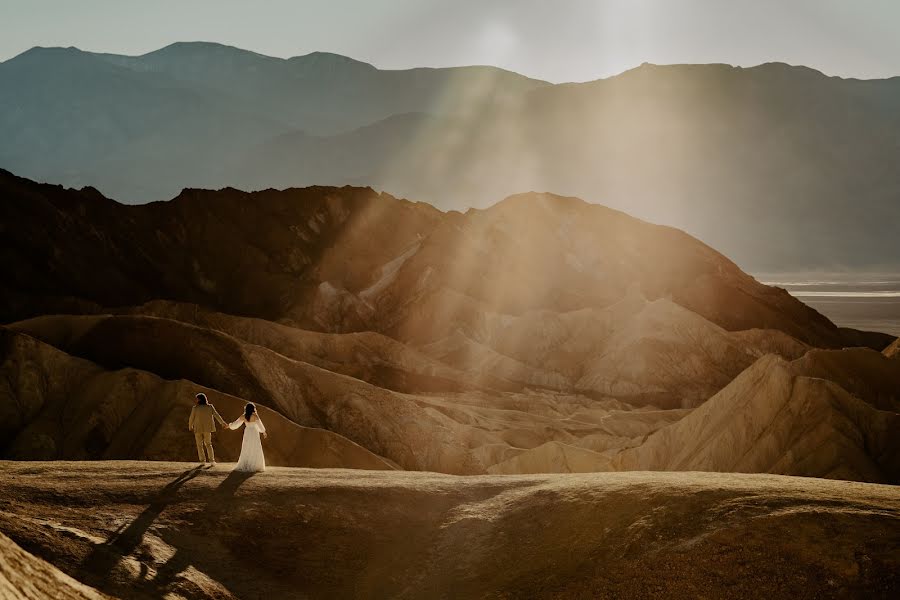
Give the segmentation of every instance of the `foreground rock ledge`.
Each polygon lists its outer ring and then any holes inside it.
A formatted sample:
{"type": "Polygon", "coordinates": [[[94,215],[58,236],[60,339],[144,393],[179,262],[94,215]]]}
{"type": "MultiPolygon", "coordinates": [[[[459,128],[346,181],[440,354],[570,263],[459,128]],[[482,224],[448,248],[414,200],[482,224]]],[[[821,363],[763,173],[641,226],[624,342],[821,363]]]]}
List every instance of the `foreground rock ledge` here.
{"type": "Polygon", "coordinates": [[[230,464],[206,469],[188,463],[114,462],[0,462],[0,530],[15,543],[0,547],[0,566],[9,564],[16,545],[103,595],[132,598],[185,597],[233,598],[294,597],[472,597],[749,598],[896,597],[900,590],[900,487],[769,475],[640,472],[567,475],[457,477],[425,473],[275,468],[249,477],[230,472],[230,464]]]}

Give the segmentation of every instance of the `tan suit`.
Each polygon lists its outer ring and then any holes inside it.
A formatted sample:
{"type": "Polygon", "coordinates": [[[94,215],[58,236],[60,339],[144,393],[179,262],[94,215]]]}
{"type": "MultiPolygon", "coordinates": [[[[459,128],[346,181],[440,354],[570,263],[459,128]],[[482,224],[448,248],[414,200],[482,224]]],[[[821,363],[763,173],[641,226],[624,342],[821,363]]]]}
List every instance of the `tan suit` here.
{"type": "Polygon", "coordinates": [[[215,424],[216,420],[223,426],[227,426],[226,422],[211,404],[197,404],[192,409],[189,420],[189,429],[195,433],[195,438],[200,462],[206,462],[207,458],[204,455],[204,449],[210,463],[215,461],[214,453],[211,442],[211,433],[216,431],[215,424]]]}

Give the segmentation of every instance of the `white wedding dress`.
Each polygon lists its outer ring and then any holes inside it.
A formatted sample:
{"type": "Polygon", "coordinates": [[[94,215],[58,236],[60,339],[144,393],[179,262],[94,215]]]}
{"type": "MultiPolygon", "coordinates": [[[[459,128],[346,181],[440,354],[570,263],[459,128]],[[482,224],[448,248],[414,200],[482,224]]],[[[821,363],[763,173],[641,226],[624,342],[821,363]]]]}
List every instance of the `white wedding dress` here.
{"type": "Polygon", "coordinates": [[[265,432],[266,430],[258,415],[253,415],[248,422],[243,415],[227,426],[234,431],[242,425],[246,426],[243,435],[242,446],[240,456],[237,464],[234,470],[245,472],[257,472],[265,470],[265,460],[261,443],[260,434],[265,432]]]}

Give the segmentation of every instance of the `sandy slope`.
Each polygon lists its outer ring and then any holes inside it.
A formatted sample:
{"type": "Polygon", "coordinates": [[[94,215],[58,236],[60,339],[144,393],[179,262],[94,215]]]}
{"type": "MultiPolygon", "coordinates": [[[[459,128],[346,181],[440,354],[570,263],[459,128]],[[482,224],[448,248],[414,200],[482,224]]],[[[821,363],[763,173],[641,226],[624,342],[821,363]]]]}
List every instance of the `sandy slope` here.
{"type": "MultiPolygon", "coordinates": [[[[244,397],[275,409],[269,455],[275,465],[293,466],[385,468],[387,460],[403,468],[459,474],[577,472],[620,470],[682,470],[764,472],[888,483],[900,482],[900,451],[895,432],[900,420],[900,374],[894,361],[871,349],[812,350],[790,363],[772,354],[760,358],[695,411],[641,409],[607,396],[593,397],[544,389],[509,392],[491,390],[405,395],[289,357],[262,346],[245,342],[219,331],[154,317],[59,317],[43,317],[15,325],[79,355],[78,359],[11,329],[0,328],[5,386],[0,382],[0,430],[8,441],[0,444],[0,457],[34,459],[129,458],[171,460],[193,458],[192,440],[182,429],[197,383],[224,393],[212,394],[227,414],[238,414],[244,397]]],[[[596,365],[615,354],[647,384],[716,378],[682,346],[665,347],[671,335],[650,322],[651,338],[630,327],[618,348],[595,360],[596,365]],[[655,339],[670,369],[659,379],[628,341],[655,339]]],[[[695,346],[702,355],[718,356],[719,365],[752,360],[750,354],[734,349],[728,333],[708,323],[714,334],[695,346]],[[743,358],[721,360],[732,349],[743,358]]],[[[225,459],[236,457],[240,434],[219,434],[225,459]]],[[[685,310],[657,300],[653,305],[682,314],[685,310]]],[[[612,370],[608,381],[625,381],[625,373],[612,370]]]]}
{"type": "Polygon", "coordinates": [[[399,597],[404,598],[482,597],[735,598],[888,598],[900,593],[900,489],[888,486],[765,475],[636,472],[615,474],[459,477],[421,473],[276,468],[248,478],[229,473],[223,466],[203,471],[182,463],[28,463],[0,462],[0,529],[28,551],[103,592],[130,598],[184,597],[211,598],[399,597]]]}
{"type": "Polygon", "coordinates": [[[826,379],[837,383],[846,390],[877,409],[900,413],[900,365],[882,354],[867,348],[847,348],[842,350],[827,350],[815,349],[810,351],[801,358],[793,362],[792,367],[796,373],[811,377],[826,379]]]}
{"type": "Polygon", "coordinates": [[[565,312],[535,311],[516,316],[485,311],[479,315],[478,332],[467,335],[458,329],[446,337],[417,349],[375,332],[336,334],[307,331],[264,320],[222,314],[193,305],[159,301],[129,309],[129,315],[47,315],[12,324],[11,328],[24,332],[67,352],[109,366],[132,366],[166,376],[190,378],[246,398],[250,394],[263,401],[265,392],[258,386],[235,381],[245,369],[239,357],[253,351],[247,345],[266,348],[287,358],[359,379],[381,388],[410,393],[453,392],[479,388],[509,390],[529,386],[612,396],[633,403],[667,407],[695,406],[716,393],[758,357],[770,351],[792,360],[808,350],[804,344],[777,330],[729,332],[669,300],[646,301],[635,289],[625,298],[608,308],[565,312]]]}
{"type": "MultiPolygon", "coordinates": [[[[615,413],[621,421],[633,412],[630,405],[549,391],[532,393],[452,393],[436,395],[401,394],[285,356],[259,346],[243,343],[225,334],[163,319],[142,317],[136,321],[151,328],[110,330],[87,345],[81,335],[73,349],[114,369],[129,364],[130,369],[104,371],[97,364],[71,356],[26,335],[0,327],[1,373],[9,373],[10,388],[0,384],[0,414],[7,411],[11,418],[0,422],[0,432],[8,432],[15,454],[0,441],[0,457],[36,459],[125,458],[182,459],[193,456],[192,442],[182,429],[193,393],[190,381],[225,393],[214,395],[216,402],[232,402],[228,414],[239,414],[240,397],[267,405],[294,422],[307,427],[297,439],[299,443],[315,435],[333,436],[335,444],[347,446],[342,462],[315,462],[315,448],[301,457],[272,463],[290,466],[370,468],[383,457],[407,469],[465,474],[484,473],[488,467],[513,455],[553,440],[572,444],[587,436],[605,435],[605,447],[623,445],[633,436],[644,435],[671,421],[663,414],[651,419],[643,412],[634,412],[637,422],[632,427],[608,429],[604,420],[615,413]],[[67,451],[57,444],[64,430],[91,425],[87,420],[104,421],[102,441],[106,441],[122,427],[117,419],[124,413],[144,437],[160,438],[164,429],[166,444],[143,445],[126,435],[131,453],[102,454],[80,451],[89,437],[73,435],[67,451]],[[34,448],[52,438],[51,451],[40,453],[34,448]],[[34,418],[43,416],[49,432],[35,427],[34,418]],[[91,388],[80,383],[100,378],[105,384],[91,388]],[[60,410],[68,403],[80,412],[60,410]],[[31,407],[23,413],[15,407],[21,404],[31,407]],[[158,378],[186,380],[176,384],[158,378]],[[71,423],[80,414],[85,423],[71,423]],[[151,405],[150,417],[140,419],[151,405]],[[165,417],[171,426],[159,427],[165,417]],[[365,457],[356,456],[364,447],[365,457]]],[[[101,321],[114,324],[125,317],[101,321]]],[[[596,438],[584,442],[594,448],[596,438]]],[[[55,334],[68,334],[54,326],[55,334]]],[[[85,323],[79,318],[72,325],[85,323]]]]}
{"type": "MultiPolygon", "coordinates": [[[[28,459],[93,459],[140,458],[170,460],[193,460],[196,456],[193,437],[187,430],[187,420],[197,392],[205,391],[224,418],[231,421],[242,413],[245,400],[183,380],[164,380],[154,374],[131,368],[107,371],[86,360],[70,356],[33,338],[0,327],[0,351],[6,358],[0,365],[0,452],[5,458],[28,459]]],[[[259,408],[270,434],[265,444],[269,464],[312,467],[392,468],[386,461],[338,434],[322,429],[302,427],[264,406],[259,408]]],[[[235,460],[240,451],[242,432],[220,431],[213,438],[219,460],[235,460]]]]}
{"type": "Polygon", "coordinates": [[[0,532],[0,598],[7,600],[44,600],[50,598],[57,600],[102,600],[106,596],[68,576],[55,567],[23,550],[5,535],[0,532]]]}
{"type": "MultiPolygon", "coordinates": [[[[341,334],[326,333],[301,329],[261,319],[229,315],[205,309],[197,305],[158,300],[128,310],[133,314],[166,318],[225,333],[245,342],[268,348],[292,359],[306,362],[325,369],[354,377],[384,388],[402,392],[431,391],[453,391],[472,387],[463,373],[437,362],[407,345],[381,334],[371,331],[341,334]]],[[[512,386],[507,382],[486,378],[479,383],[494,384],[500,388],[512,386]]],[[[74,317],[56,316],[43,319],[72,319],[74,317]]]]}
{"type": "MultiPolygon", "coordinates": [[[[770,354],[760,359],[712,398],[679,421],[655,432],[640,446],[622,451],[612,460],[611,470],[664,470],[774,473],[889,483],[900,483],[900,413],[875,409],[834,382],[805,375],[815,361],[801,359],[790,363],[770,354]]],[[[855,350],[834,352],[835,363],[842,364],[840,358],[854,357],[855,350]]],[[[871,351],[872,355],[886,362],[878,353],[871,351]]]]}

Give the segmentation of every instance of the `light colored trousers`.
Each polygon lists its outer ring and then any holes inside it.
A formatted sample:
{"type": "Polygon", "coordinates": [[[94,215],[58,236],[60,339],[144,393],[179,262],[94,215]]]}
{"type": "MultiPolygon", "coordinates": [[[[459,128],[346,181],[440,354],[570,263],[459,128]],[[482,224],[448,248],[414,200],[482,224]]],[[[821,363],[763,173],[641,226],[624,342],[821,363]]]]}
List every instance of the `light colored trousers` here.
{"type": "Polygon", "coordinates": [[[200,462],[207,462],[207,459],[204,455],[204,448],[208,457],[208,462],[214,462],[215,460],[213,448],[211,442],[211,433],[207,432],[203,433],[199,432],[195,432],[195,438],[200,462]]]}

